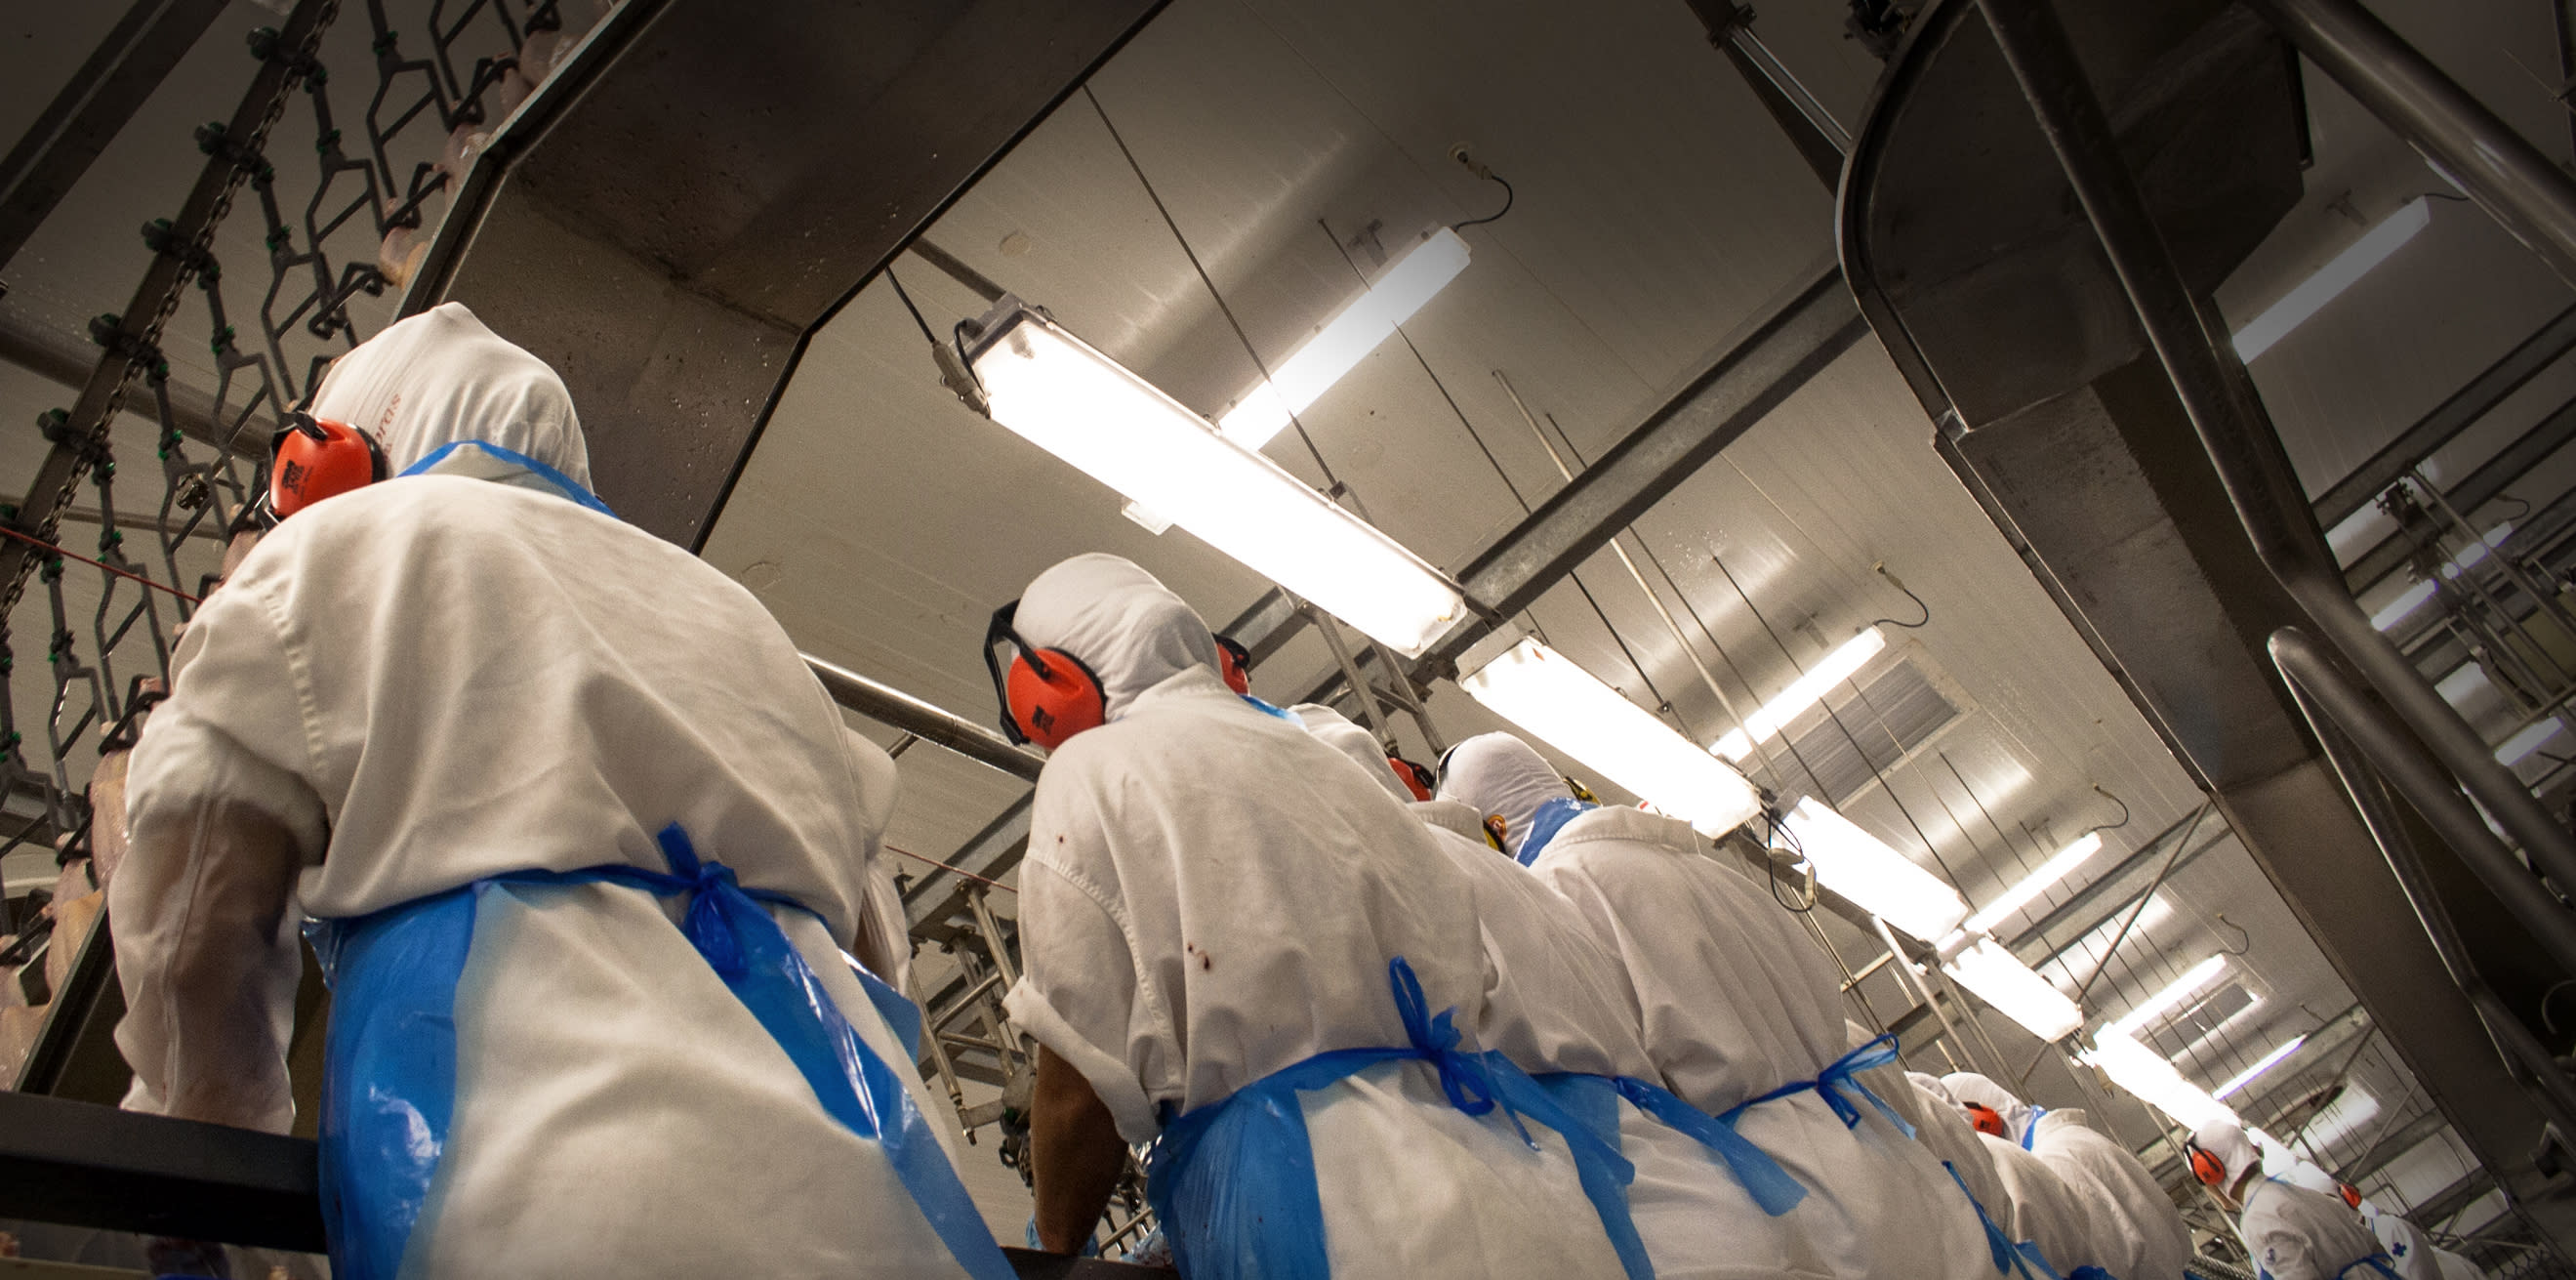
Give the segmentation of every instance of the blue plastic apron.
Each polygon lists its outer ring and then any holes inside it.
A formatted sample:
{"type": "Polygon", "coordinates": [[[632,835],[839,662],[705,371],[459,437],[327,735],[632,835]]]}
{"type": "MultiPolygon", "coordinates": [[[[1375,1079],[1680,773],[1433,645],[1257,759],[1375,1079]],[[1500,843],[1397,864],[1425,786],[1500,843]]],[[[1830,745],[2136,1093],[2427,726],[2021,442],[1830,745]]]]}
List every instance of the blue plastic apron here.
{"type": "Polygon", "coordinates": [[[1572,1073],[1550,1073],[1534,1077],[1568,1112],[1588,1124],[1605,1143],[1617,1149],[1621,1143],[1618,1107],[1622,1101],[1703,1144],[1735,1177],[1765,1214],[1776,1217],[1787,1213],[1804,1199],[1808,1192],[1770,1156],[1734,1130],[1732,1122],[1714,1117],[1652,1082],[1633,1077],[1572,1073]]]}
{"type": "Polygon", "coordinates": [[[1596,804],[1561,796],[1542,802],[1532,816],[1530,830],[1523,839],[1515,861],[1524,866],[1531,866],[1553,838],[1575,817],[1600,807],[1596,804]]]}
{"type": "Polygon", "coordinates": [[[1501,1109],[1528,1142],[1523,1116],[1557,1132],[1565,1141],[1587,1194],[1629,1280],[1650,1280],[1653,1271],[1629,1214],[1626,1191],[1635,1167],[1530,1077],[1499,1054],[1462,1051],[1452,1008],[1433,1016],[1413,968],[1399,955],[1388,964],[1390,986],[1407,1031],[1408,1047],[1332,1049],[1272,1073],[1221,1100],[1172,1119],[1147,1155],[1147,1193],[1169,1241],[1180,1272],[1199,1280],[1327,1280],[1331,1273],[1312,1150],[1298,1094],[1322,1089],[1380,1063],[1425,1061],[1435,1068],[1448,1104],[1473,1117],[1501,1109]]]}
{"type": "MultiPolygon", "coordinates": [[[[797,1066],[828,1114],[853,1133],[879,1142],[899,1179],[959,1263],[974,1280],[1010,1280],[1013,1275],[900,1074],[860,1037],[762,903],[803,907],[784,895],[739,886],[730,867],[698,858],[685,832],[675,823],[657,836],[669,873],[611,864],[575,872],[522,871],[489,878],[356,919],[312,922],[307,927],[333,993],[320,1124],[320,1173],[333,1274],[341,1280],[388,1280],[396,1275],[433,1187],[454,1111],[457,1064],[454,994],[471,946],[477,901],[494,887],[614,884],[690,899],[680,930],[797,1066]]],[[[919,1035],[919,1014],[903,996],[853,965],[876,1011],[900,1034],[919,1035]]]]}
{"type": "Polygon", "coordinates": [[[1809,1091],[1819,1094],[1849,1130],[1858,1126],[1863,1114],[1851,1094],[1872,1106],[1909,1139],[1916,1136],[1916,1128],[1856,1077],[1856,1073],[1897,1062],[1897,1039],[1892,1035],[1883,1035],[1851,1051],[1821,1070],[1815,1078],[1789,1083],[1733,1108],[1716,1118],[1731,1127],[1745,1111],[1765,1103],[1809,1091]]]}

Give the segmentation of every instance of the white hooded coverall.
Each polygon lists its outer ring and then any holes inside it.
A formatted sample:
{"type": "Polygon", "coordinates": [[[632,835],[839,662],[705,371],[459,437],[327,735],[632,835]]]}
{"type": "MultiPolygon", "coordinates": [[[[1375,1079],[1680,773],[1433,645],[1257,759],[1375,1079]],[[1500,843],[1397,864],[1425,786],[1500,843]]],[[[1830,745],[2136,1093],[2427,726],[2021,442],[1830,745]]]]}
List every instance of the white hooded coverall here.
{"type": "MultiPolygon", "coordinates": [[[[1811,1080],[1845,1055],[1839,988],[1821,951],[1747,873],[1720,862],[1686,822],[1618,806],[1580,814],[1557,831],[1529,868],[1569,900],[1594,936],[1619,957],[1639,1007],[1644,1046],[1675,1094],[1720,1116],[1785,1085],[1811,1080]]],[[[1822,1094],[1810,1088],[1749,1107],[1734,1126],[1808,1188],[1809,1198],[1783,1219],[1835,1276],[1981,1277],[1994,1274],[1988,1243],[1968,1197],[1930,1152],[1864,1099],[1849,1126],[1822,1094]]],[[[1525,832],[1539,805],[1567,792],[1534,751],[1510,736],[1493,733],[1458,744],[1444,765],[1441,794],[1503,818],[1508,832],[1525,832]]]]}
{"type": "MultiPolygon", "coordinates": [[[[1006,1001],[1011,1018],[1084,1076],[1130,1143],[1153,1141],[1170,1125],[1328,1051],[1407,1047],[1412,1034],[1390,990],[1390,962],[1400,956],[1418,979],[1430,1012],[1454,1007],[1460,1027],[1479,1026],[1487,980],[1472,895],[1428,831],[1379,785],[1294,723],[1251,705],[1221,683],[1211,634],[1189,608],[1141,569],[1114,556],[1086,555],[1056,566],[1029,585],[1015,623],[1031,644],[1067,650],[1101,680],[1109,722],[1069,739],[1049,758],[1036,789],[1020,904],[1025,973],[1006,1001]]],[[[1313,1163],[1312,1201],[1320,1211],[1324,1265],[1332,1274],[1479,1277],[1619,1276],[1623,1270],[1560,1135],[1531,1122],[1529,1146],[1499,1109],[1472,1117],[1451,1104],[1432,1061],[1397,1057],[1293,1096],[1313,1163]]],[[[1231,1275],[1271,1259],[1241,1256],[1249,1241],[1205,1233],[1230,1195],[1262,1208],[1298,1190],[1275,1166],[1231,1163],[1214,1136],[1175,1173],[1158,1152],[1155,1180],[1215,1190],[1163,1219],[1181,1264],[1195,1275],[1231,1275]]]]}
{"type": "MultiPolygon", "coordinates": [[[[1636,1007],[1618,963],[1576,918],[1571,904],[1485,840],[1479,814],[1458,802],[1434,800],[1407,806],[1427,825],[1472,892],[1486,963],[1485,1011],[1475,1028],[1479,1042],[1534,1074],[1565,1073],[1662,1081],[1639,1040],[1636,1007]]],[[[1772,1217],[1706,1145],[1620,1098],[1611,1139],[1638,1168],[1628,1196],[1638,1231],[1661,1279],[1777,1277],[1813,1278],[1831,1275],[1790,1216],[1772,1217]]],[[[1368,734],[1328,707],[1302,704],[1292,709],[1318,739],[1336,747],[1365,771],[1380,749],[1368,734]]],[[[1401,798],[1401,785],[1390,772],[1369,771],[1401,798]]]]}
{"type": "Polygon", "coordinates": [[[2359,1216],[2341,1197],[2296,1186],[2270,1176],[2257,1183],[2246,1197],[2239,1228],[2262,1276],[2277,1280],[2399,1280],[2399,1273],[2359,1216]]]}
{"type": "Polygon", "coordinates": [[[1939,1077],[1919,1072],[1906,1072],[1912,1107],[1900,1107],[1917,1127],[1917,1137],[1940,1161],[1951,1167],[1976,1204],[1982,1208],[1998,1229],[2009,1232],[2013,1211],[2011,1197],[1981,1139],[1939,1077]]]}
{"type": "Polygon", "coordinates": [[[2193,1253],[2189,1230],[2171,1200],[2149,1170],[2118,1143],[2089,1127],[2089,1115],[2079,1108],[2048,1109],[2035,1120],[2031,1151],[2084,1200],[2095,1229],[2095,1262],[2119,1280],[2162,1280],[2179,1275],[2193,1253]]]}
{"type": "Polygon", "coordinates": [[[2384,1211],[2366,1199],[2361,1206],[2362,1217],[2390,1257],[2395,1269],[2404,1280],[2477,1280],[2484,1272],[2462,1255],[2434,1246],[2411,1221],[2402,1216],[2384,1211]]]}
{"type": "MultiPolygon", "coordinates": [[[[785,635],[750,594],[687,552],[539,486],[426,473],[327,499],[285,521],[197,611],[178,649],[173,696],[150,717],[133,756],[129,803],[134,845],[111,893],[114,936],[129,1011],[116,1038],[136,1074],[128,1108],[283,1131],[293,1118],[285,1068],[302,914],[365,929],[492,876],[619,864],[658,874],[670,866],[655,833],[676,822],[701,856],[731,865],[743,885],[801,903],[766,908],[860,1041],[899,1075],[919,1113],[939,1115],[902,1045],[840,955],[848,945],[890,980],[900,973],[901,939],[868,936],[880,833],[894,801],[891,760],[853,740],[785,635]]],[[[837,1123],[784,1050],[677,927],[682,902],[613,883],[495,885],[472,896],[459,973],[419,1024],[374,1037],[344,968],[333,1015],[334,1092],[353,1084],[348,1049],[415,1066],[452,1024],[452,1111],[419,1218],[389,1224],[404,1275],[964,1275],[879,1143],[837,1123]]],[[[586,457],[569,400],[551,371],[452,303],[391,327],[333,367],[315,409],[375,433],[397,472],[459,438],[499,444],[582,483],[586,457]]],[[[393,1273],[394,1258],[342,1263],[340,1277],[393,1273]]],[[[326,1145],[338,1106],[357,1107],[345,1090],[325,1097],[326,1145]]],[[[952,1153],[933,1143],[910,1154],[947,1168],[952,1153]]],[[[435,1138],[434,1114],[396,1113],[435,1138]]]]}

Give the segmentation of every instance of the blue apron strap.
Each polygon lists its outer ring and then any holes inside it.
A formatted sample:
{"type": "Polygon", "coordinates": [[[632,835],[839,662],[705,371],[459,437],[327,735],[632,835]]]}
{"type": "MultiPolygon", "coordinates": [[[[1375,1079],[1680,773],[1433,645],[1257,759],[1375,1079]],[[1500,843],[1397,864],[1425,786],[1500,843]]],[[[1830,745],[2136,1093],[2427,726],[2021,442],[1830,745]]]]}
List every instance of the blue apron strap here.
{"type": "Polygon", "coordinates": [[[1974,1209],[1987,1239],[1992,1261],[1999,1274],[2010,1274],[2019,1255],[2012,1241],[1968,1188],[1952,1162],[1945,1160],[1941,1164],[1950,1174],[1974,1209]]]}
{"type": "Polygon", "coordinates": [[[877,977],[860,964],[853,963],[849,966],[876,1011],[916,1061],[920,1059],[924,1019],[922,1009],[908,997],[877,977]]]}
{"type": "Polygon", "coordinates": [[[2033,1104],[2030,1115],[2024,1124],[2020,1144],[2025,1151],[2033,1151],[2034,1147],[2037,1122],[2048,1113],[2048,1109],[2033,1104]]]}
{"type": "Polygon", "coordinates": [[[1815,1083],[1816,1089],[1843,1120],[1847,1128],[1858,1126],[1861,1114],[1856,1105],[1845,1096],[1847,1092],[1856,1092],[1877,1110],[1908,1138],[1916,1137],[1915,1127],[1904,1119],[1885,1101],[1855,1077],[1858,1072],[1897,1062],[1897,1039],[1892,1035],[1883,1035],[1845,1055],[1820,1072],[1815,1083]]]}
{"type": "Polygon", "coordinates": [[[737,885],[732,871],[720,863],[700,863],[683,829],[675,822],[656,837],[677,875],[697,880],[682,926],[693,945],[792,1060],[828,1113],[854,1134],[879,1141],[902,1184],[961,1266],[976,1280],[1010,1280],[1014,1275],[927,1121],[899,1077],[847,1021],[817,977],[765,908],[737,885]]]}
{"type": "MultiPolygon", "coordinates": [[[[439,469],[461,450],[472,449],[535,477],[567,499],[614,519],[616,514],[590,490],[552,466],[523,453],[486,441],[469,439],[448,442],[398,473],[402,477],[427,474],[439,469]]],[[[479,478],[492,479],[501,478],[490,474],[480,474],[479,478]]],[[[469,469],[468,473],[485,469],[469,469]]]]}
{"type": "Polygon", "coordinates": [[[2075,1269],[2066,1280],[2117,1280],[2108,1271],[2101,1267],[2089,1265],[2075,1269]]]}
{"type": "Polygon", "coordinates": [[[2360,1268],[2368,1268],[2377,1272],[2388,1280],[2401,1280],[2386,1253],[2375,1253],[2347,1265],[2337,1273],[2337,1280],[2343,1280],[2360,1268]]]}
{"type": "Polygon", "coordinates": [[[1724,1164],[1767,1215],[1777,1217],[1787,1213],[1804,1199],[1808,1192],[1769,1155],[1735,1131],[1732,1122],[1714,1117],[1651,1082],[1624,1076],[1615,1080],[1619,1093],[1639,1109],[1702,1143],[1724,1164]]]}
{"type": "Polygon", "coordinates": [[[1482,1055],[1497,1094],[1508,1111],[1523,1114],[1558,1133],[1566,1143],[1587,1199],[1591,1202],[1629,1280],[1652,1280],[1655,1271],[1633,1222],[1626,1189],[1635,1180],[1635,1165],[1607,1144],[1518,1067],[1497,1051],[1482,1055]]]}
{"type": "Polygon", "coordinates": [[[2064,1280],[2052,1267],[2035,1241],[2023,1241],[2017,1245],[2017,1254],[2023,1269],[2023,1275],[2041,1280],[2064,1280]]]}
{"type": "Polygon", "coordinates": [[[1558,796],[1542,802],[1532,816],[1529,831],[1523,839],[1517,861],[1524,866],[1532,865],[1548,844],[1574,817],[1600,806],[1565,796],[1558,796]]]}

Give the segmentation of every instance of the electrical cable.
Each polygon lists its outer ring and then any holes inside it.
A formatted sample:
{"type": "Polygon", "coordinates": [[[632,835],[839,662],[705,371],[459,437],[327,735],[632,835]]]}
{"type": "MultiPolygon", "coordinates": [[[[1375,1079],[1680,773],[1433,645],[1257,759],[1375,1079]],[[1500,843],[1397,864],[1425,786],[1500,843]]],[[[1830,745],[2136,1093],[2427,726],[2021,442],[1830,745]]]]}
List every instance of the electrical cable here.
{"type": "Polygon", "coordinates": [[[1491,215],[1454,224],[1452,231],[1462,231],[1470,227],[1497,222],[1511,211],[1516,199],[1516,194],[1511,183],[1487,169],[1478,176],[1502,186],[1507,196],[1501,208],[1491,215]]]}
{"type": "Polygon", "coordinates": [[[2220,953],[2233,956],[2241,957],[2250,953],[2250,932],[2241,925],[2227,919],[2223,912],[2214,914],[2215,922],[2235,931],[2239,937],[2239,944],[2233,948],[2222,947],[2220,953]]]}
{"type": "Polygon", "coordinates": [[[151,589],[159,590],[192,604],[202,604],[202,598],[159,583],[146,577],[102,562],[0,525],[0,533],[54,554],[72,559],[134,582],[151,589]]]}
{"type": "MultiPolygon", "coordinates": [[[[1081,87],[1083,93],[1175,239],[1214,302],[1254,364],[1265,385],[1271,381],[1271,371],[1228,304],[1123,137],[1106,112],[1088,82],[1081,87]]],[[[1289,410],[1290,423],[1323,476],[1329,496],[1337,497],[1348,491],[1333,472],[1295,410],[1289,410]]]]}
{"type": "Polygon", "coordinates": [[[939,346],[939,341],[890,266],[885,269],[885,275],[906,310],[919,328],[926,341],[934,347],[939,346]]]}
{"type": "MultiPolygon", "coordinates": [[[[1481,453],[1486,459],[1525,514],[1531,513],[1533,507],[1431,365],[1399,323],[1394,330],[1481,453]]],[[[1671,702],[1662,693],[1590,589],[1576,573],[1567,575],[1613,640],[1623,656],[1656,701],[1659,711],[1680,719],[1671,702]]],[[[1367,279],[1325,220],[1318,218],[1317,224],[1364,288],[1368,286],[1367,279]]],[[[1548,643],[1542,633],[1542,643],[1548,643]]]]}
{"type": "Polygon", "coordinates": [[[2096,783],[2091,785],[2091,789],[2118,805],[2121,811],[2121,816],[2118,822],[2092,828],[2091,833],[2121,829],[2130,824],[2131,816],[2130,808],[2123,799],[2096,783]]]}
{"type": "Polygon", "coordinates": [[[1929,605],[1886,568],[1885,563],[1881,561],[1873,563],[1872,567],[1875,572],[1916,604],[1922,613],[1922,618],[1913,622],[1905,622],[1890,618],[1878,618],[1870,625],[1890,625],[1903,629],[1919,629],[1929,624],[1932,614],[1929,605]]]}

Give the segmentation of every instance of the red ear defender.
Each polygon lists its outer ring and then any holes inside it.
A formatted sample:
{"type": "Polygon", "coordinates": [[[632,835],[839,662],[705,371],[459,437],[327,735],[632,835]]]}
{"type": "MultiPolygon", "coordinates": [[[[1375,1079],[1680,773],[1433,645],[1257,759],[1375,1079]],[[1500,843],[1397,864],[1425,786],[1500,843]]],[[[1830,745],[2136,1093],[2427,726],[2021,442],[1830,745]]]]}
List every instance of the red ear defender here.
{"type": "Polygon", "coordinates": [[[1417,763],[1395,756],[1388,756],[1389,764],[1401,782],[1417,802],[1424,802],[1433,799],[1436,779],[1431,770],[1417,763]]]}
{"type": "Polygon", "coordinates": [[[2192,1173],[2197,1180],[2210,1187],[2223,1189],[2225,1173],[2224,1163],[2217,1156],[2193,1144],[2186,1149],[2192,1173]]]}
{"type": "Polygon", "coordinates": [[[1978,1103],[1970,1102],[1964,1104],[1974,1128],[1981,1132],[2000,1138],[2007,1137],[2005,1122],[1997,1111],[1978,1103]]]}
{"type": "Polygon", "coordinates": [[[1224,635],[1215,635],[1214,639],[1220,654],[1220,673],[1226,685],[1239,695],[1249,696],[1249,674],[1252,664],[1248,649],[1236,640],[1224,635]]]}
{"type": "Polygon", "coordinates": [[[281,520],[324,500],[386,479],[387,465],[382,452],[370,435],[346,424],[293,413],[274,439],[268,498],[271,511],[281,520]]]}
{"type": "Polygon", "coordinates": [[[2339,1195],[2350,1208],[2358,1210],[2362,1199],[2362,1195],[2359,1189],[2351,1184],[2338,1182],[2337,1187],[2339,1195]]]}
{"type": "Polygon", "coordinates": [[[1032,646],[1012,628],[1017,601],[996,609],[988,629],[984,655],[1002,707],[1001,727],[1013,744],[1034,744],[1051,751],[1072,736],[1105,723],[1105,694],[1095,673],[1073,655],[1059,649],[1040,649],[1032,646]],[[999,650],[1006,642],[1015,652],[1005,673],[999,650]]]}

